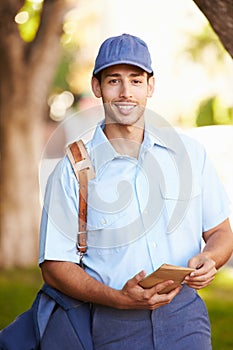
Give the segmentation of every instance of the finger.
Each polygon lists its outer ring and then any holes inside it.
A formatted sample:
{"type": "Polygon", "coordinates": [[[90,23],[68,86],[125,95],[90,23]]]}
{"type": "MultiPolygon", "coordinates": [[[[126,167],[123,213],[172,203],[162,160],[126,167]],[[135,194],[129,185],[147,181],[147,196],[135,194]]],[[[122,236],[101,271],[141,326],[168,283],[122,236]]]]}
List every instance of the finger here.
{"type": "Polygon", "coordinates": [[[189,260],[188,265],[189,268],[198,269],[199,269],[203,266],[203,262],[204,261],[200,260],[200,256],[198,255],[196,256],[195,256],[189,260]]]}
{"type": "Polygon", "coordinates": [[[205,272],[212,269],[214,266],[215,268],[215,261],[209,258],[202,254],[198,254],[189,260],[188,265],[189,267],[194,268],[197,270],[191,274],[195,274],[199,275],[200,273],[205,272]]]}
{"type": "Polygon", "coordinates": [[[214,280],[215,276],[215,275],[207,277],[201,279],[197,279],[183,282],[190,287],[195,289],[199,289],[203,288],[207,286],[214,280]]]}
{"type": "Polygon", "coordinates": [[[211,269],[206,271],[206,269],[202,269],[202,271],[197,271],[193,272],[188,276],[186,276],[185,281],[204,281],[214,277],[216,275],[217,271],[215,268],[211,268],[211,269]]]}
{"type": "Polygon", "coordinates": [[[208,281],[208,282],[201,284],[186,284],[191,288],[197,290],[203,289],[204,288],[210,285],[211,281],[208,281]]]}
{"type": "Polygon", "coordinates": [[[172,292],[161,294],[156,294],[155,293],[154,298],[151,298],[151,302],[150,309],[152,310],[157,308],[163,305],[169,304],[173,299],[180,291],[182,288],[182,286],[181,285],[170,291],[172,292]]]}
{"type": "Polygon", "coordinates": [[[157,287],[157,293],[160,295],[166,295],[173,298],[182,288],[181,284],[180,286],[174,285],[174,281],[166,281],[166,283],[163,283],[159,285],[159,290],[157,287]],[[170,290],[171,289],[169,292],[165,292],[164,294],[165,287],[166,289],[168,286],[170,290]]]}
{"type": "Polygon", "coordinates": [[[189,275],[185,277],[185,281],[189,281],[195,279],[200,279],[204,276],[208,278],[209,277],[215,276],[215,275],[217,272],[216,268],[211,265],[208,266],[206,265],[194,271],[189,275]]]}
{"type": "MultiPolygon", "coordinates": [[[[155,286],[154,290],[159,294],[164,294],[163,291],[164,289],[173,285],[174,283],[174,281],[172,280],[166,280],[168,281],[164,281],[160,283],[159,283],[156,285],[155,286]]],[[[169,293],[164,293],[167,294],[169,293]]]]}

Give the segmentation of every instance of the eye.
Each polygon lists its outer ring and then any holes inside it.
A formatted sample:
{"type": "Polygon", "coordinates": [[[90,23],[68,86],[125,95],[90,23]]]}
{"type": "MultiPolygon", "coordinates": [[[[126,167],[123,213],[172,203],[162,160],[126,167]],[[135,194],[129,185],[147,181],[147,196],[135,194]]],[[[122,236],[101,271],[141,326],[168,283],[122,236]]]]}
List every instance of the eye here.
{"type": "Polygon", "coordinates": [[[132,81],[133,85],[138,85],[142,84],[142,81],[138,79],[133,79],[132,81]]]}
{"type": "Polygon", "coordinates": [[[115,78],[110,80],[109,81],[108,83],[112,85],[115,85],[119,83],[120,81],[121,80],[115,78]]]}

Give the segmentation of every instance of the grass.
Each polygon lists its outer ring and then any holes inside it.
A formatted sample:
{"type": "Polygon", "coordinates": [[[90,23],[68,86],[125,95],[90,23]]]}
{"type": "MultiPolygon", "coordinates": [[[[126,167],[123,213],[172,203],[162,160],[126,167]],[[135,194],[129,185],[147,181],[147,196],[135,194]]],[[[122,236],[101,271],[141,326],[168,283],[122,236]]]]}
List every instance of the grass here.
{"type": "MultiPolygon", "coordinates": [[[[232,333],[233,315],[233,269],[225,268],[220,270],[212,284],[208,287],[200,291],[199,293],[205,301],[207,305],[210,317],[212,329],[212,336],[213,350],[229,350],[233,349],[233,337],[232,333]]],[[[30,307],[42,283],[41,275],[39,268],[30,268],[28,269],[22,269],[4,270],[0,271],[0,329],[1,329],[13,321],[16,316],[26,310],[30,307]]]]}
{"type": "Polygon", "coordinates": [[[233,268],[225,268],[219,271],[213,283],[208,287],[198,292],[205,301],[208,308],[211,323],[212,333],[212,338],[213,350],[233,350],[233,335],[232,331],[233,319],[233,268]]]}
{"type": "Polygon", "coordinates": [[[31,305],[42,283],[41,273],[39,268],[29,268],[27,269],[0,270],[0,328],[1,329],[14,320],[16,316],[28,309],[31,305]]]}

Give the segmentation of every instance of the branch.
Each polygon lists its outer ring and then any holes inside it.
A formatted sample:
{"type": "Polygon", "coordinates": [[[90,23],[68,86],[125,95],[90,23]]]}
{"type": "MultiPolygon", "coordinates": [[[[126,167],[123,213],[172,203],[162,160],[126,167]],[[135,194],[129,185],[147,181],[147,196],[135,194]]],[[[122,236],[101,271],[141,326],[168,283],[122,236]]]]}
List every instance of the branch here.
{"type": "Polygon", "coordinates": [[[193,0],[198,7],[203,13],[209,21],[212,27],[218,36],[223,45],[230,55],[233,57],[233,43],[232,39],[233,31],[233,0],[193,0]]]}
{"type": "Polygon", "coordinates": [[[23,0],[1,0],[0,5],[0,10],[1,20],[4,16],[8,17],[12,15],[16,15],[16,14],[20,9],[23,5],[25,1],[23,0]]]}
{"type": "Polygon", "coordinates": [[[57,51],[57,48],[59,45],[63,27],[63,21],[64,17],[67,12],[71,7],[66,0],[44,0],[44,4],[42,10],[40,24],[35,39],[30,44],[28,50],[28,59],[31,64],[36,65],[45,62],[49,63],[47,61],[50,56],[50,52],[54,50],[55,55],[57,51]]]}
{"type": "Polygon", "coordinates": [[[0,61],[1,68],[4,69],[9,68],[9,62],[13,61],[18,62],[19,65],[22,62],[23,54],[26,44],[20,36],[19,32],[18,27],[14,19],[16,15],[24,3],[24,0],[1,0],[0,3],[0,48],[1,52],[0,61]]]}
{"type": "Polygon", "coordinates": [[[43,98],[48,93],[60,56],[60,38],[62,33],[64,16],[71,7],[70,1],[62,0],[44,0],[44,3],[41,15],[41,19],[37,34],[34,40],[29,45],[27,49],[26,57],[28,64],[28,70],[32,85],[32,93],[39,98],[43,98]]]}

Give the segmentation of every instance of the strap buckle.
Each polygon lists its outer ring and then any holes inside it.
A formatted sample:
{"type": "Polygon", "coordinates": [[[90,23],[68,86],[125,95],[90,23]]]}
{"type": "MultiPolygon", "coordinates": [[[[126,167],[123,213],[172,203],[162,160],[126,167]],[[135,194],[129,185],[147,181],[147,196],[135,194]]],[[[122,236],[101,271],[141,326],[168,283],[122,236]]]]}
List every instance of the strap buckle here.
{"type": "Polygon", "coordinates": [[[78,253],[81,252],[84,254],[86,253],[87,247],[86,234],[88,233],[85,231],[80,231],[77,233],[77,237],[76,248],[78,249],[78,253]],[[80,235],[83,235],[83,239],[81,240],[80,239],[80,235]],[[84,244],[81,244],[81,241],[83,241],[84,244]]]}
{"type": "Polygon", "coordinates": [[[79,266],[84,269],[84,267],[83,258],[86,253],[87,252],[82,252],[79,250],[80,251],[77,251],[78,256],[79,254],[79,266]]]}
{"type": "MultiPolygon", "coordinates": [[[[83,245],[80,245],[79,243],[79,239],[77,239],[76,246],[76,254],[79,255],[79,265],[83,268],[84,268],[83,259],[84,256],[87,252],[87,244],[83,245]]],[[[78,232],[77,236],[79,236],[81,234],[86,234],[86,231],[81,231],[79,232],[78,232]]],[[[85,241],[86,243],[86,238],[85,241]]]]}

